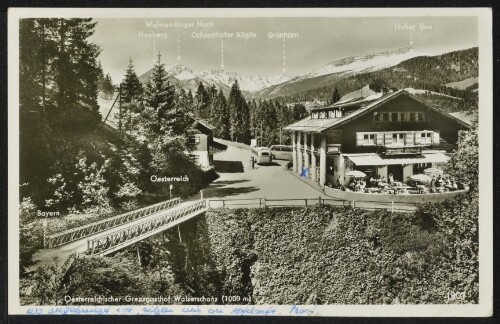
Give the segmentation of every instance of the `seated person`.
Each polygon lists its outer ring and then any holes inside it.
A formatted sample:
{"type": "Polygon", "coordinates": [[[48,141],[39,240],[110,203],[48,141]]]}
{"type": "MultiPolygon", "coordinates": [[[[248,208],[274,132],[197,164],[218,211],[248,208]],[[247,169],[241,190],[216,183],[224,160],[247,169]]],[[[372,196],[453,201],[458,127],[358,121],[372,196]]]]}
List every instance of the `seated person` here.
{"type": "Polygon", "coordinates": [[[442,175],[439,175],[436,181],[435,186],[438,187],[443,187],[444,185],[444,181],[442,177],[440,176],[442,175]]]}
{"type": "Polygon", "coordinates": [[[343,185],[343,181],[340,176],[340,174],[337,178],[337,188],[340,189],[341,189],[343,185]]]}
{"type": "Polygon", "coordinates": [[[392,173],[390,175],[389,173],[388,183],[391,184],[395,181],[394,180],[392,173]]]}

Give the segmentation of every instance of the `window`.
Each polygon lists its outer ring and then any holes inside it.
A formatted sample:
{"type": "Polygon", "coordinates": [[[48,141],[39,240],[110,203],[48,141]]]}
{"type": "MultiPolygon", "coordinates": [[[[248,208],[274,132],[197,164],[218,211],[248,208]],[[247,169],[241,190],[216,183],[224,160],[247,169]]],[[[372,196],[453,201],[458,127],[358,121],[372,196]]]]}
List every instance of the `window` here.
{"type": "Polygon", "coordinates": [[[421,133],[421,143],[432,143],[432,133],[428,132],[424,132],[426,133],[421,133]]]}
{"type": "Polygon", "coordinates": [[[385,112],[379,113],[381,112],[375,112],[373,116],[373,121],[376,122],[424,122],[424,112],[385,112]]]}
{"type": "Polygon", "coordinates": [[[196,135],[189,138],[189,144],[198,144],[200,143],[200,139],[199,136],[196,135]]]}
{"type": "Polygon", "coordinates": [[[395,144],[404,144],[405,136],[405,134],[403,133],[393,133],[393,138],[392,143],[395,144]]]}
{"type": "Polygon", "coordinates": [[[364,145],[375,145],[375,134],[364,134],[364,145]]]}

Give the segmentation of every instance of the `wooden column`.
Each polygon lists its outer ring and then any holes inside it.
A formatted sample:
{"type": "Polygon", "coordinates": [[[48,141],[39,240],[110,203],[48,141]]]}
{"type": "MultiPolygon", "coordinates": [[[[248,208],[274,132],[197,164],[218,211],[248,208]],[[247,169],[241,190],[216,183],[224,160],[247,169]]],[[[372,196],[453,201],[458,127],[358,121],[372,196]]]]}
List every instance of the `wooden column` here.
{"type": "Polygon", "coordinates": [[[314,134],[311,134],[311,156],[311,169],[310,169],[312,177],[311,177],[313,181],[317,181],[316,166],[317,160],[316,162],[316,157],[314,153],[315,145],[314,147],[314,142],[315,138],[314,134]]]}
{"type": "Polygon", "coordinates": [[[325,184],[326,176],[326,135],[321,133],[320,157],[320,183],[319,183],[322,188],[325,184]]]}
{"type": "Polygon", "coordinates": [[[292,137],[293,155],[293,172],[297,172],[298,167],[297,164],[297,153],[296,136],[297,138],[296,132],[293,132],[292,137]]]}
{"type": "Polygon", "coordinates": [[[299,174],[301,173],[303,164],[302,165],[303,160],[302,162],[301,142],[301,132],[298,132],[297,143],[297,158],[298,160],[297,167],[298,165],[297,172],[299,174]]]}

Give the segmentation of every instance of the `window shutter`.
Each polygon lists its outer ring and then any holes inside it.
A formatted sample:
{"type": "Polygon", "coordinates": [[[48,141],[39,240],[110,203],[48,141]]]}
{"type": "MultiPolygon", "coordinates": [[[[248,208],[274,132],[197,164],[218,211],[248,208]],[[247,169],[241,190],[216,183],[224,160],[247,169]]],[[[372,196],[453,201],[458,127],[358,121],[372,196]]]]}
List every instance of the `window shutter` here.
{"type": "Polygon", "coordinates": [[[391,133],[385,133],[385,145],[389,145],[392,144],[392,138],[393,134],[391,133]]]}
{"type": "Polygon", "coordinates": [[[364,133],[360,132],[357,132],[356,135],[356,145],[358,146],[362,146],[364,143],[364,133]]]}
{"type": "Polygon", "coordinates": [[[421,132],[415,132],[414,135],[414,140],[415,144],[422,144],[422,137],[421,132]]]}
{"type": "Polygon", "coordinates": [[[439,144],[440,142],[440,134],[437,132],[432,132],[432,143],[435,144],[439,144]]]}
{"type": "Polygon", "coordinates": [[[383,145],[384,143],[384,133],[377,133],[376,136],[376,144],[379,145],[383,145]]]}
{"type": "Polygon", "coordinates": [[[406,141],[405,144],[408,145],[413,145],[415,143],[414,138],[414,133],[412,132],[408,132],[407,134],[406,132],[405,141],[406,141]]]}

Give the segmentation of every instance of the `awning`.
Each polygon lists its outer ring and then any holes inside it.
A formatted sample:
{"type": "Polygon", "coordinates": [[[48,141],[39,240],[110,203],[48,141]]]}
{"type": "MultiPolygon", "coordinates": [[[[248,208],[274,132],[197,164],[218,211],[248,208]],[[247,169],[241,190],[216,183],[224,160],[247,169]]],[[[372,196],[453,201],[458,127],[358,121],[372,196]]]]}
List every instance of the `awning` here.
{"type": "Polygon", "coordinates": [[[408,164],[431,163],[441,163],[446,162],[450,159],[446,155],[440,152],[434,153],[426,153],[421,156],[417,157],[387,158],[383,158],[379,155],[374,154],[364,155],[349,155],[343,154],[351,161],[358,166],[370,166],[391,165],[408,164]]]}

